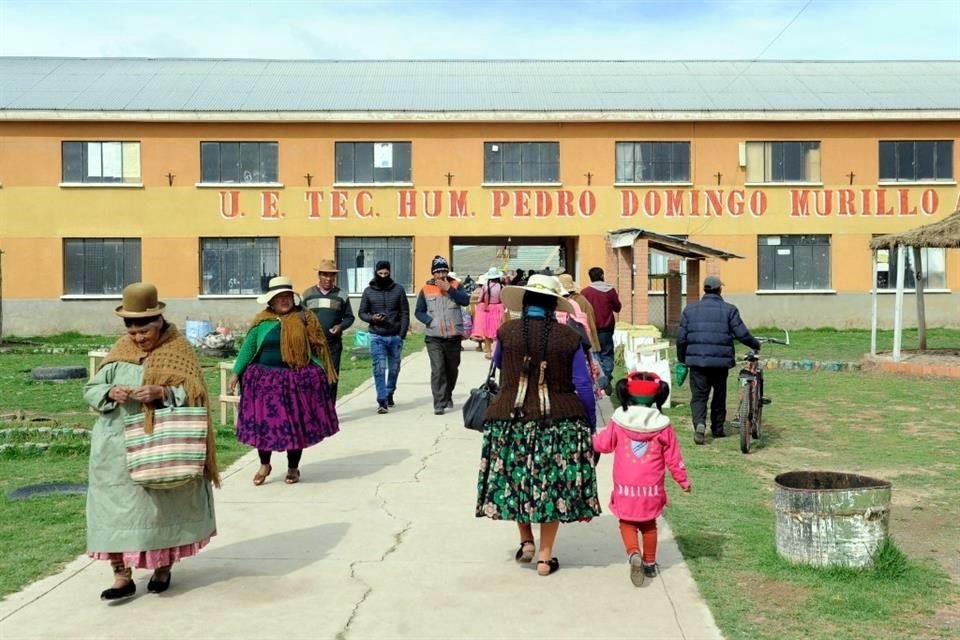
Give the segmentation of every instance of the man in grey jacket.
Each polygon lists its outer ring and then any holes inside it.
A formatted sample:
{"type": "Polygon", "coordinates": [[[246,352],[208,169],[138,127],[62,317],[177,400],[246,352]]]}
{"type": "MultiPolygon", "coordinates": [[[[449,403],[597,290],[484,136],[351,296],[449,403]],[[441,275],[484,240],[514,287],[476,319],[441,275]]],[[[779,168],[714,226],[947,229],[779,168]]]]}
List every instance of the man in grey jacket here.
{"type": "Polygon", "coordinates": [[[442,415],[446,409],[453,407],[452,395],[457,381],[462,349],[463,325],[462,308],[469,304],[469,295],[458,282],[449,276],[449,263],[441,256],[436,256],[431,263],[432,278],[428,280],[418,294],[414,316],[426,326],[425,343],[431,366],[431,384],[435,415],[442,415]]]}
{"type": "Polygon", "coordinates": [[[737,307],[724,301],[721,296],[723,282],[716,276],[709,276],[704,279],[703,288],[704,294],[699,301],[689,304],[683,309],[677,340],[677,359],[688,366],[691,388],[691,411],[695,430],[694,439],[696,444],[702,445],[705,441],[707,400],[712,389],[713,396],[710,406],[710,427],[714,438],[725,437],[726,401],[728,370],[736,365],[735,359],[734,338],[755,350],[760,350],[760,344],[751,334],[742,320],[737,307]]]}
{"type": "Polygon", "coordinates": [[[358,311],[359,318],[368,323],[371,336],[370,345],[373,362],[373,373],[377,395],[378,413],[383,414],[388,413],[388,408],[394,406],[394,395],[399,374],[403,343],[409,327],[409,305],[404,288],[391,278],[391,265],[387,260],[381,260],[376,263],[375,276],[362,295],[358,311]]]}

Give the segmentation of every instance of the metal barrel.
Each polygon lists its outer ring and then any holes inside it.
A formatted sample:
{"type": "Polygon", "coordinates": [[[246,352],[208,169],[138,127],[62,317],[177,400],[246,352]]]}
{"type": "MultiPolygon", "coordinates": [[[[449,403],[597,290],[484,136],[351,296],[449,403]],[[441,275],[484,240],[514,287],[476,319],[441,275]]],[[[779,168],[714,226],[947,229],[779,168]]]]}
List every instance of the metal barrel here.
{"type": "Polygon", "coordinates": [[[788,561],[815,566],[839,566],[862,567],[870,564],[875,551],[888,535],[889,515],[892,487],[889,482],[861,475],[824,471],[792,471],[776,476],[774,492],[776,549],[779,555],[788,561]]]}

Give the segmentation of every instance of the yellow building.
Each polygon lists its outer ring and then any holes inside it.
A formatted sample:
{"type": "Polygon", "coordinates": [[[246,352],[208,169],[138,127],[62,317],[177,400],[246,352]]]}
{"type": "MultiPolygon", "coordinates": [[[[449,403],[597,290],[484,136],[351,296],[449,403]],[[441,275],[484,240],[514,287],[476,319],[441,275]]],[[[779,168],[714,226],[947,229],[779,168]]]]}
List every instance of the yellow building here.
{"type": "MultiPolygon", "coordinates": [[[[960,62],[815,63],[811,62],[314,62],[105,59],[1,58],[0,63],[0,238],[4,333],[117,330],[112,310],[125,283],[141,279],[156,283],[176,323],[193,316],[240,326],[250,318],[264,281],[277,272],[290,276],[304,289],[314,283],[319,259],[335,256],[341,269],[340,286],[359,296],[377,259],[391,259],[395,277],[415,296],[435,254],[451,256],[456,271],[474,246],[490,246],[490,262],[510,268],[530,246],[555,247],[549,267],[565,269],[584,285],[588,268],[599,265],[632,303],[625,313],[635,321],[663,322],[663,288],[637,274],[667,271],[668,258],[635,243],[627,258],[612,249],[610,232],[632,228],[681,238],[739,258],[708,261],[704,268],[725,280],[724,294],[751,325],[867,327],[870,290],[892,291],[897,255],[881,254],[875,281],[869,238],[939,220],[959,207],[956,175],[960,114],[960,62]]],[[[924,254],[929,324],[960,327],[960,253],[932,248],[924,254]]],[[[881,296],[882,307],[892,307],[892,296],[881,296]]]]}

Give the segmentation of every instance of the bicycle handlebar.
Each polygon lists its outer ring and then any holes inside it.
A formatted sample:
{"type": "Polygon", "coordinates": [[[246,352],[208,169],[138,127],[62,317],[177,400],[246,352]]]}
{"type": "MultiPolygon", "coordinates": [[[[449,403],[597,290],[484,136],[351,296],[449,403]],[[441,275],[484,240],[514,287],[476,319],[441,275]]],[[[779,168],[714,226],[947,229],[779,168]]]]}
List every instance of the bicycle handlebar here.
{"type": "Polygon", "coordinates": [[[784,345],[790,345],[789,341],[787,341],[775,338],[767,337],[756,337],[757,341],[761,343],[772,343],[784,345]]]}

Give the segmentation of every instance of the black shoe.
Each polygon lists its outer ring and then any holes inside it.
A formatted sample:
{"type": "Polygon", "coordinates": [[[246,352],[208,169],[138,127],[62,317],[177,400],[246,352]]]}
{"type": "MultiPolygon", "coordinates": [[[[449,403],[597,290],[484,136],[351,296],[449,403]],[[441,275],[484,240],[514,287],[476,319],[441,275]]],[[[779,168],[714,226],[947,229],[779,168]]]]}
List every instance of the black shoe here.
{"type": "Polygon", "coordinates": [[[714,439],[723,438],[727,437],[727,434],[722,430],[718,431],[714,431],[712,432],[712,436],[714,439]]]}
{"type": "Polygon", "coordinates": [[[152,575],[147,587],[149,593],[157,593],[157,594],[165,592],[170,586],[172,578],[172,572],[166,572],[166,581],[161,581],[156,578],[156,574],[152,575]]]}
{"type": "Polygon", "coordinates": [[[701,423],[695,426],[694,440],[697,445],[703,445],[705,442],[705,434],[706,428],[705,424],[701,423]]]}
{"type": "Polygon", "coordinates": [[[444,408],[446,409],[453,408],[454,406],[452,399],[448,399],[444,404],[444,408]]]}
{"type": "Polygon", "coordinates": [[[388,413],[388,407],[386,402],[380,402],[382,403],[378,403],[378,407],[377,412],[379,414],[384,414],[388,413]]]}
{"type": "Polygon", "coordinates": [[[392,393],[388,395],[386,403],[388,407],[392,407],[395,406],[394,398],[392,393]]]}
{"type": "Polygon", "coordinates": [[[648,578],[655,578],[658,574],[658,565],[655,563],[648,564],[644,562],[642,566],[643,570],[644,576],[648,578]]]}
{"type": "Polygon", "coordinates": [[[131,597],[136,593],[136,586],[134,581],[130,579],[125,586],[118,588],[111,587],[101,592],[100,599],[110,601],[131,597]]]}
{"type": "Polygon", "coordinates": [[[445,410],[444,406],[440,405],[442,406],[435,406],[434,410],[434,414],[437,415],[443,415],[445,411],[445,410]]]}

